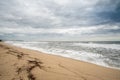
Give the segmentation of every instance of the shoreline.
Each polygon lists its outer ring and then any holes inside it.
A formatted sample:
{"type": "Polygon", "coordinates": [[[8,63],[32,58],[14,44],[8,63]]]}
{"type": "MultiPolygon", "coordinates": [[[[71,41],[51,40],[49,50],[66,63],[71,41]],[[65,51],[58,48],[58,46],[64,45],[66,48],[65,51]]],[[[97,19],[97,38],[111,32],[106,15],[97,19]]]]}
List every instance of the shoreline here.
{"type": "Polygon", "coordinates": [[[48,54],[34,50],[32,50],[21,48],[8,44],[1,42],[0,43],[0,80],[54,80],[58,79],[59,80],[120,80],[120,70],[116,69],[109,68],[100,66],[90,63],[82,61],[76,60],[69,58],[67,58],[59,56],[48,54]]]}
{"type": "Polygon", "coordinates": [[[81,61],[92,64],[104,67],[112,69],[115,69],[120,70],[120,66],[119,68],[117,67],[113,67],[108,65],[104,63],[100,64],[100,63],[91,62],[86,60],[78,59],[66,56],[62,55],[57,55],[60,53],[56,54],[57,53],[53,54],[52,52],[48,52],[44,50],[40,50],[37,48],[24,46],[20,46],[9,43],[5,42],[6,43],[14,46],[20,48],[32,50],[37,51],[41,53],[44,53],[50,55],[57,56],[65,58],[68,58],[74,60],[81,61]]]}

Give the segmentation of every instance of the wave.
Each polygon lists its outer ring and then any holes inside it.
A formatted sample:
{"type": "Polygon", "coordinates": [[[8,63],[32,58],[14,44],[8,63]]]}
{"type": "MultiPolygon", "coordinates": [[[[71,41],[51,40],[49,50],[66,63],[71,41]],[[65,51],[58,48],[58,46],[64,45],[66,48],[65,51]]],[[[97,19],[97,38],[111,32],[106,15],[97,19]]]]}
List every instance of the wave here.
{"type": "Polygon", "coordinates": [[[35,50],[49,54],[57,55],[70,58],[74,59],[88,62],[103,66],[113,68],[120,69],[120,45],[118,44],[105,44],[89,43],[73,42],[29,42],[13,41],[7,41],[7,43],[13,44],[13,45],[21,47],[35,50]]]}

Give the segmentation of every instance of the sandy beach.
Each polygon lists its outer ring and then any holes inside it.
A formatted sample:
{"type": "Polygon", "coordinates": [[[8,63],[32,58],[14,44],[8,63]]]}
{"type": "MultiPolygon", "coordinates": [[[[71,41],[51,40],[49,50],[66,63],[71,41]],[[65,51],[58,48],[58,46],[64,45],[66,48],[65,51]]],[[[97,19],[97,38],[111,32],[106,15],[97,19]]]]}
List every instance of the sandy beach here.
{"type": "Polygon", "coordinates": [[[33,50],[25,49],[17,47],[1,42],[0,43],[0,80],[120,80],[120,70],[108,68],[104,67],[89,63],[75,60],[58,56],[51,55],[42,53],[42,52],[35,51],[33,50]]]}

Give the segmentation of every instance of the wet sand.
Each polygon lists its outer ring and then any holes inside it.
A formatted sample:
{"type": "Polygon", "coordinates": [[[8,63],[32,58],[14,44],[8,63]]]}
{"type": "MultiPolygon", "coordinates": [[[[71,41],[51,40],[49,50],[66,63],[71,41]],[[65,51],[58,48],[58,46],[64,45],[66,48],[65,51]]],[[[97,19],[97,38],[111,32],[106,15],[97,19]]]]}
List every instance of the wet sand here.
{"type": "Polygon", "coordinates": [[[25,49],[17,47],[7,44],[0,42],[0,80],[120,80],[120,70],[103,67],[93,64],[81,61],[79,61],[71,59],[58,56],[51,55],[36,51],[27,49],[25,49]]]}

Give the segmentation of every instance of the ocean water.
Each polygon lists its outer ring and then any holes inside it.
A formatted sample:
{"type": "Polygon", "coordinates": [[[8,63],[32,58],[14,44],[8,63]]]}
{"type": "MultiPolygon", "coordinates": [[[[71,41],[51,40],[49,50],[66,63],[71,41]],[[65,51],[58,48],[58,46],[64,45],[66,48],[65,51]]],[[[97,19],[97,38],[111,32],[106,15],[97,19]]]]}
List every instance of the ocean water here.
{"type": "Polygon", "coordinates": [[[71,41],[43,41],[33,42],[17,41],[7,41],[5,42],[16,46],[17,46],[30,49],[37,50],[43,52],[47,54],[57,55],[70,58],[82,61],[88,62],[99,65],[106,67],[114,68],[119,69],[120,69],[120,42],[118,41],[106,41],[87,42],[71,41]]]}

